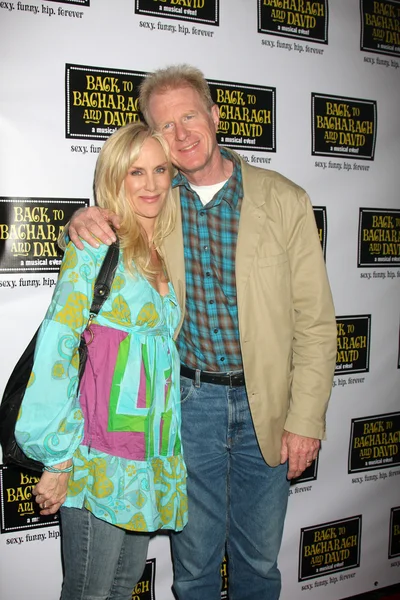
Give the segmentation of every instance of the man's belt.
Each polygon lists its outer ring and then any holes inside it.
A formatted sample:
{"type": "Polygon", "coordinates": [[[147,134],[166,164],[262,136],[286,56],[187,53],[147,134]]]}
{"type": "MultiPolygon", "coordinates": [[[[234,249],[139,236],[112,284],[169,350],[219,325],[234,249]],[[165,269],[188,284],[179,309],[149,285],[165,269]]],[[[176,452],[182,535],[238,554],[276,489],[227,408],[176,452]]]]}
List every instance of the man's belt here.
{"type": "MultiPolygon", "coordinates": [[[[210,383],[218,385],[224,385],[234,387],[244,386],[245,383],[243,371],[221,372],[203,371],[199,371],[199,382],[210,383]]],[[[181,364],[181,375],[190,379],[196,380],[196,370],[185,366],[181,364]]]]}

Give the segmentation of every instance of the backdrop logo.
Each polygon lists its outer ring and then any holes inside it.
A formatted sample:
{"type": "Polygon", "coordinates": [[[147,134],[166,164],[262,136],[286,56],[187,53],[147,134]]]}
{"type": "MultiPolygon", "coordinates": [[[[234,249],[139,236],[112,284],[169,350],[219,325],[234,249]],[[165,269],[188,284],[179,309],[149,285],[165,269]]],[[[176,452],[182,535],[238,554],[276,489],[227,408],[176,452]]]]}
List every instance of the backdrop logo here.
{"type": "Polygon", "coordinates": [[[135,0],[135,13],[153,16],[185,20],[211,25],[219,26],[219,0],[135,0]]]}
{"type": "Polygon", "coordinates": [[[398,355],[397,364],[397,368],[400,369],[400,324],[399,326],[399,335],[398,342],[399,340],[398,347],[398,355]]]}
{"type": "Polygon", "coordinates": [[[312,93],[312,155],[319,155],[373,160],[374,156],[376,139],[377,109],[376,101],[351,98],[312,93]]]}
{"type": "Polygon", "coordinates": [[[148,559],[146,562],[145,568],[141,578],[135,587],[132,593],[132,600],[154,600],[155,596],[155,581],[156,563],[156,559],[148,559]]]}
{"type": "Polygon", "coordinates": [[[399,450],[400,434],[400,412],[353,419],[351,420],[351,427],[348,467],[349,473],[379,469],[400,465],[400,454],[399,450]]]}
{"type": "Polygon", "coordinates": [[[326,260],[326,254],[327,232],[327,216],[326,207],[318,207],[314,206],[313,209],[318,231],[320,241],[324,257],[326,260]]]}
{"type": "Polygon", "coordinates": [[[130,122],[140,120],[137,88],[147,73],[142,72],[126,71],[66,64],[66,138],[106,139],[118,128],[130,122]]]}
{"type": "Polygon", "coordinates": [[[237,83],[231,83],[212,80],[208,80],[212,98],[219,108],[220,121],[217,135],[218,143],[224,146],[243,150],[276,151],[276,119],[275,108],[276,88],[253,86],[237,83]]]}
{"type": "Polygon", "coordinates": [[[0,488],[1,510],[1,533],[16,531],[38,527],[51,526],[58,524],[58,514],[45,516],[40,516],[40,509],[32,495],[32,490],[38,482],[40,477],[31,471],[18,469],[10,466],[0,465],[0,488]]]}
{"type": "Polygon", "coordinates": [[[359,221],[358,246],[358,267],[370,267],[385,266],[389,263],[400,263],[400,209],[380,209],[360,208],[359,221]]]}
{"type": "Polygon", "coordinates": [[[262,33],[294,38],[327,44],[328,42],[328,0],[311,1],[299,0],[258,0],[258,32],[262,33]]]}
{"type": "Polygon", "coordinates": [[[228,565],[227,558],[225,555],[220,570],[222,583],[221,586],[221,600],[227,600],[229,599],[228,590],[228,565]]]}
{"type": "Polygon", "coordinates": [[[388,558],[392,558],[400,556],[400,507],[396,507],[391,509],[390,518],[389,541],[389,545],[388,558]]]}
{"type": "Polygon", "coordinates": [[[35,272],[39,271],[58,272],[62,257],[62,253],[58,247],[57,240],[65,225],[77,209],[89,205],[89,200],[81,199],[52,199],[0,197],[0,272],[35,272]]]}
{"type": "Polygon", "coordinates": [[[379,1],[373,0],[361,0],[360,8],[361,10],[361,50],[378,53],[396,56],[400,56],[400,6],[398,1],[392,0],[379,1]]]}
{"type": "Polygon", "coordinates": [[[360,563],[361,529],[362,516],[358,516],[301,529],[300,545],[299,568],[298,580],[301,581],[322,576],[325,572],[332,573],[358,567],[360,563]]]}
{"type": "Polygon", "coordinates": [[[337,331],[337,357],[336,361],[335,374],[369,372],[370,343],[371,315],[358,315],[352,316],[336,317],[337,331]]]}

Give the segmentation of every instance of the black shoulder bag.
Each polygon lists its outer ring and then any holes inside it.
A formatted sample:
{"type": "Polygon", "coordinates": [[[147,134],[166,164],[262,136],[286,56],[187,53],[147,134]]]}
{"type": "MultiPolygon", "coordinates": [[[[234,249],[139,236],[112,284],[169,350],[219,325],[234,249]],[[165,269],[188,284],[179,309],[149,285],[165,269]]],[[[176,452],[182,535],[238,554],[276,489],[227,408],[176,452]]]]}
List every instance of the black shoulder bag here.
{"type": "MultiPolygon", "coordinates": [[[[32,372],[38,329],[14,368],[5,388],[0,405],[0,443],[2,447],[4,465],[14,465],[21,468],[39,471],[43,471],[43,464],[27,457],[20,448],[15,439],[15,425],[29,379],[32,372]]],[[[119,244],[118,240],[109,247],[96,280],[94,287],[94,295],[87,327],[100,310],[109,295],[118,263],[119,253],[119,244]]],[[[79,348],[79,371],[78,375],[80,384],[87,358],[87,346],[82,333],[79,348]]]]}

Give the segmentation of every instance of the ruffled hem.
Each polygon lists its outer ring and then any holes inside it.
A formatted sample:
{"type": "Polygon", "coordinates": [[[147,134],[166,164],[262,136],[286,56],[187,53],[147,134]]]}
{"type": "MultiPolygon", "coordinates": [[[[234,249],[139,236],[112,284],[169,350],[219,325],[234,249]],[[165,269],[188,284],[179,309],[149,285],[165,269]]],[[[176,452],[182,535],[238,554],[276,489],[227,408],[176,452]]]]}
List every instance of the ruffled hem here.
{"type": "Polygon", "coordinates": [[[154,532],[161,529],[181,531],[187,522],[186,468],[182,455],[164,457],[160,456],[144,461],[130,461],[126,459],[110,456],[92,449],[89,459],[87,449],[81,446],[76,452],[73,459],[73,469],[69,482],[67,499],[65,503],[66,507],[80,508],[84,507],[91,511],[96,517],[127,530],[141,532],[154,532]]]}

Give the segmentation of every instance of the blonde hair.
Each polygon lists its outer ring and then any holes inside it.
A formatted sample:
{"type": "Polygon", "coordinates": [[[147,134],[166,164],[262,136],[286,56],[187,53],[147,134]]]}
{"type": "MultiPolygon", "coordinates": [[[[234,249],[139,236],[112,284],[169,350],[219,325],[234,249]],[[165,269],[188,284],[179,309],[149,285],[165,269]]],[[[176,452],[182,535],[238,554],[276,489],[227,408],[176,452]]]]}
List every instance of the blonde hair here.
{"type": "MultiPolygon", "coordinates": [[[[147,125],[141,122],[132,122],[118,129],[107,139],[102,148],[97,161],[94,182],[94,189],[97,206],[111,210],[121,218],[121,224],[118,234],[123,255],[125,267],[132,274],[139,272],[149,279],[153,279],[157,272],[151,267],[151,251],[147,236],[138,219],[130,203],[126,198],[124,181],[129,169],[138,157],[145,141],[149,139],[155,139],[161,146],[166,156],[170,176],[173,176],[173,168],[170,162],[168,145],[159,134],[150,129],[147,125]]],[[[175,223],[176,209],[170,188],[167,197],[159,214],[156,218],[152,242],[155,248],[159,248],[164,237],[170,233],[175,223]]]]}
{"type": "Polygon", "coordinates": [[[215,103],[212,99],[209,86],[202,72],[195,67],[185,64],[181,64],[167,67],[163,69],[159,69],[148,75],[141,83],[139,87],[139,103],[140,109],[146,121],[150,125],[154,127],[148,107],[151,95],[155,93],[163,93],[169,90],[187,87],[193,88],[199,95],[207,112],[211,112],[211,108],[215,103]]]}

